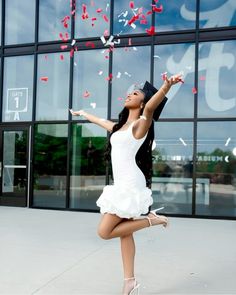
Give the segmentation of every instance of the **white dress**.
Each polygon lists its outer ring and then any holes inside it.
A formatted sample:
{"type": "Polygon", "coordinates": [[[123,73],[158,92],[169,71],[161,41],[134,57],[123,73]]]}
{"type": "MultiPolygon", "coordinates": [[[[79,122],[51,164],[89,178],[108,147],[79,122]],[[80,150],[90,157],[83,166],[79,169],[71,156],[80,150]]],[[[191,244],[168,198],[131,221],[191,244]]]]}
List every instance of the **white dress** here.
{"type": "Polygon", "coordinates": [[[105,186],[102,193],[96,203],[100,207],[100,211],[102,214],[107,213],[115,214],[122,218],[133,218],[138,217],[142,214],[148,213],[149,209],[153,202],[152,196],[152,192],[146,185],[145,176],[137,165],[135,159],[137,152],[144,141],[147,135],[140,139],[137,139],[133,136],[132,129],[134,122],[129,125],[127,130],[119,130],[112,134],[111,139],[110,138],[112,147],[111,152],[112,167],[114,180],[114,184],[105,186]]]}

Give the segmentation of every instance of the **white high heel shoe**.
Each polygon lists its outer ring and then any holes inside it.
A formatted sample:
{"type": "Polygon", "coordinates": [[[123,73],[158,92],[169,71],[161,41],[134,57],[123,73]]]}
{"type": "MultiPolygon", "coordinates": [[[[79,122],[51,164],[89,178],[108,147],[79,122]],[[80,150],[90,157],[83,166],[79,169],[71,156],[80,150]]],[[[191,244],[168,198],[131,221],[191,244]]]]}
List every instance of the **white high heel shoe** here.
{"type": "Polygon", "coordinates": [[[160,210],[159,208],[157,209],[155,209],[151,211],[150,211],[149,215],[150,213],[155,217],[152,217],[146,216],[147,220],[148,219],[150,226],[158,225],[162,224],[165,228],[166,227],[169,225],[169,221],[167,217],[163,215],[159,215],[155,213],[160,210]]]}
{"type": "Polygon", "coordinates": [[[140,285],[133,276],[132,278],[125,278],[124,281],[134,280],[133,288],[128,292],[130,293],[125,293],[122,295],[139,295],[139,289],[140,285]]]}

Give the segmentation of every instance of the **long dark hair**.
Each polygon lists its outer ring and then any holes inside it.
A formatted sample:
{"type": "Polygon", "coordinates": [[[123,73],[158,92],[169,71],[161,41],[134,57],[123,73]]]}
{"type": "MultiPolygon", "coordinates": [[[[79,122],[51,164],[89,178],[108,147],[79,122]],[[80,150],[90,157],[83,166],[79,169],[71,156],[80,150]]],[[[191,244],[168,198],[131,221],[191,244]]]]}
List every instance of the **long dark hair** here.
{"type": "MultiPolygon", "coordinates": [[[[136,163],[143,173],[145,177],[146,181],[146,186],[150,188],[151,187],[152,169],[152,143],[154,139],[154,121],[152,121],[152,123],[148,131],[148,133],[145,140],[139,149],[136,155],[136,163]]],[[[109,139],[105,153],[105,156],[106,160],[110,161],[110,157],[111,147],[110,138],[114,132],[115,132],[121,128],[127,121],[129,113],[128,109],[124,107],[122,111],[120,113],[118,117],[118,122],[114,125],[111,133],[109,137],[109,139]]],[[[143,110],[142,108],[140,115],[141,115],[143,110]]]]}

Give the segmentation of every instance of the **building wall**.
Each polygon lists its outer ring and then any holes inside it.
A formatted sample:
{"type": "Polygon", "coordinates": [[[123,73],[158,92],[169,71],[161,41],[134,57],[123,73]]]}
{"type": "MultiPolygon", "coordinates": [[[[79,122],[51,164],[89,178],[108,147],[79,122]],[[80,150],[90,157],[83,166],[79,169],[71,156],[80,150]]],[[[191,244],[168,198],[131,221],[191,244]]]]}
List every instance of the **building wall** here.
{"type": "Polygon", "coordinates": [[[163,73],[174,74],[182,71],[184,82],[172,88],[168,95],[168,103],[155,126],[155,141],[153,147],[153,190],[154,206],[164,206],[164,213],[180,216],[191,216],[235,218],[236,212],[236,55],[236,2],[232,0],[221,0],[207,1],[201,0],[159,1],[151,6],[151,1],[102,0],[98,1],[42,0],[2,0],[1,13],[1,90],[1,138],[2,178],[0,204],[15,205],[17,197],[25,198],[24,206],[73,210],[97,211],[96,200],[106,184],[112,183],[111,167],[106,163],[103,156],[108,136],[107,132],[80,117],[71,117],[69,109],[82,109],[100,117],[115,120],[123,107],[124,99],[132,84],[141,85],[147,80],[153,83],[157,88],[161,86],[163,73]],[[128,23],[135,15],[139,15],[135,21],[128,23]],[[155,34],[151,34],[151,26],[155,27],[155,34]],[[8,160],[15,163],[4,165],[8,160]],[[25,160],[19,155],[25,153],[25,160]],[[5,199],[7,203],[1,202],[1,197],[5,199]],[[14,143],[15,149],[9,149],[14,143]]]}

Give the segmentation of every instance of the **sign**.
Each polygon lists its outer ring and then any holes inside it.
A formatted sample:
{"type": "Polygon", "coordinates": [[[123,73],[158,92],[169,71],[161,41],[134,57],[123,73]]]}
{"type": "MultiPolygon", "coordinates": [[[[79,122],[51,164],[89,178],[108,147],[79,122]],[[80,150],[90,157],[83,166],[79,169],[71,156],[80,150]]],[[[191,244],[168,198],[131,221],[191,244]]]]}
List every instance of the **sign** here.
{"type": "Polygon", "coordinates": [[[27,112],[28,102],[28,88],[10,88],[12,89],[7,89],[7,100],[6,113],[14,113],[14,120],[20,120],[20,118],[19,113],[26,112],[27,112]]]}

